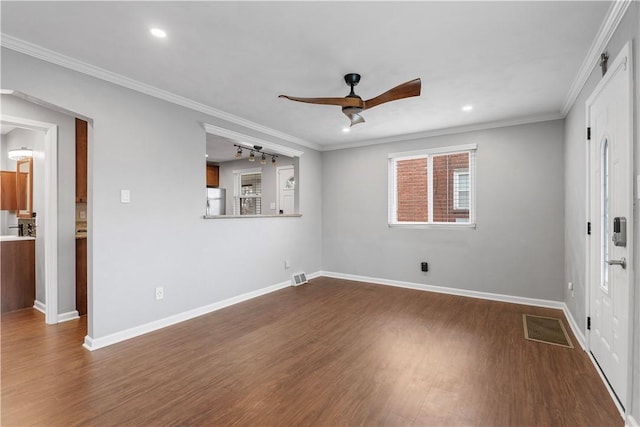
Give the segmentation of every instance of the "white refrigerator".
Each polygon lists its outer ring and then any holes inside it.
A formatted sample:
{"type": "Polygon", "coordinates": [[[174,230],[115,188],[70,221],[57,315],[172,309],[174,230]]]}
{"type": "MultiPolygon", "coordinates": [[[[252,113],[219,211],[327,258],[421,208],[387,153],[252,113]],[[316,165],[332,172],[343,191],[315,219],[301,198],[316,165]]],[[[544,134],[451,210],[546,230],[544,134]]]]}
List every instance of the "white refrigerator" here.
{"type": "Polygon", "coordinates": [[[226,189],[222,188],[207,188],[207,197],[206,214],[207,216],[222,215],[226,215],[226,189]]]}

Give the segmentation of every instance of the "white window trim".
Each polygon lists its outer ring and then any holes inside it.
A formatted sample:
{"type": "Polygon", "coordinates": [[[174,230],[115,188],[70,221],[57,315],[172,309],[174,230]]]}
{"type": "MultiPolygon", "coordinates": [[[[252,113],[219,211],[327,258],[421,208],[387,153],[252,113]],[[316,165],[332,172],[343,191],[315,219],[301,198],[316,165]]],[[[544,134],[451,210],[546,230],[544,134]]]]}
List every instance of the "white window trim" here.
{"type": "Polygon", "coordinates": [[[469,202],[469,206],[461,206],[459,194],[461,191],[460,189],[459,178],[462,174],[468,176],[469,184],[467,191],[471,194],[470,183],[470,173],[469,168],[461,169],[463,168],[453,171],[453,195],[453,206],[454,210],[470,210],[470,199],[469,202]]]}
{"type": "MultiPolygon", "coordinates": [[[[476,160],[477,144],[467,144],[465,145],[442,147],[402,152],[388,153],[388,195],[389,199],[388,212],[388,227],[393,228],[441,229],[476,229],[476,205],[475,201],[476,197],[476,160]],[[421,158],[427,156],[428,162],[428,170],[432,171],[433,167],[432,159],[434,155],[443,155],[460,153],[463,152],[469,152],[469,166],[468,171],[470,179],[469,192],[469,222],[462,223],[458,222],[443,222],[439,223],[427,222],[397,222],[397,183],[394,163],[400,160],[409,160],[421,158]]],[[[433,204],[433,180],[428,180],[428,206],[429,210],[428,214],[428,218],[433,218],[432,206],[433,204]]]]}
{"type": "MultiPolygon", "coordinates": [[[[239,198],[244,196],[240,195],[241,183],[241,176],[246,175],[258,173],[262,173],[262,167],[257,167],[255,168],[244,169],[238,170],[234,170],[232,171],[234,179],[234,215],[240,215],[240,212],[236,212],[236,203],[239,198]]],[[[254,198],[261,198],[261,193],[260,196],[254,198]]]]}

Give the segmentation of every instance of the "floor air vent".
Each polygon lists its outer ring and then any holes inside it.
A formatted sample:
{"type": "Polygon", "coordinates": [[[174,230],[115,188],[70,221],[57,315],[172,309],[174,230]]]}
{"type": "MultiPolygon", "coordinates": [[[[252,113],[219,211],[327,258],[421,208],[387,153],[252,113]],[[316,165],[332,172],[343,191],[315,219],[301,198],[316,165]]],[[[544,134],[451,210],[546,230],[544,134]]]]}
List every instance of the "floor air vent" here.
{"type": "Polygon", "coordinates": [[[300,274],[296,274],[292,275],[291,282],[292,286],[297,286],[308,282],[305,273],[298,273],[300,274]]]}

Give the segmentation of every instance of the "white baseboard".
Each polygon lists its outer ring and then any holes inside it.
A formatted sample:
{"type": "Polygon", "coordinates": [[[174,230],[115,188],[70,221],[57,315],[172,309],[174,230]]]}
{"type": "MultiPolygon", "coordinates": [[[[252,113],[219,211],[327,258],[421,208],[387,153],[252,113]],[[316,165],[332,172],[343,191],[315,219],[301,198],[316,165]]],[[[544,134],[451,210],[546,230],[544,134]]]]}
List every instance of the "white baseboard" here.
{"type": "Polygon", "coordinates": [[[79,319],[79,312],[76,310],[74,310],[69,312],[58,314],[58,323],[64,322],[76,319],[79,319]]]}
{"type": "MultiPolygon", "coordinates": [[[[164,318],[118,332],[103,337],[95,338],[85,336],[83,347],[92,351],[166,327],[210,313],[247,300],[251,299],[285,288],[291,286],[290,280],[283,282],[234,297],[164,318]]],[[[313,277],[318,277],[318,273],[314,273],[313,277]]]]}
{"type": "MultiPolygon", "coordinates": [[[[79,318],[79,314],[77,310],[74,310],[69,312],[58,314],[57,321],[59,323],[77,319],[79,318]]],[[[46,315],[46,304],[39,301],[35,299],[33,308],[37,310],[46,315]]]]}
{"type": "Polygon", "coordinates": [[[623,420],[625,420],[625,415],[624,410],[620,404],[614,392],[606,378],[602,372],[593,356],[590,351],[586,351],[586,355],[587,354],[595,370],[601,379],[602,382],[610,395],[611,398],[619,412],[623,420]]]}
{"type": "Polygon", "coordinates": [[[335,278],[372,283],[377,284],[405,288],[468,297],[504,302],[542,307],[546,308],[563,309],[564,303],[559,301],[548,300],[514,296],[461,289],[408,282],[385,279],[374,278],[349,274],[323,271],[318,275],[335,278]]]}
{"type": "Polygon", "coordinates": [[[625,425],[627,427],[640,427],[640,424],[635,420],[633,416],[629,414],[627,417],[627,419],[625,425]]]}
{"type": "Polygon", "coordinates": [[[583,331],[579,328],[578,324],[573,316],[566,303],[564,303],[562,308],[566,318],[567,318],[570,327],[579,344],[584,351],[586,351],[586,339],[583,331]]]}
{"type": "Polygon", "coordinates": [[[42,313],[46,315],[46,305],[43,303],[35,299],[33,308],[42,313]]]}

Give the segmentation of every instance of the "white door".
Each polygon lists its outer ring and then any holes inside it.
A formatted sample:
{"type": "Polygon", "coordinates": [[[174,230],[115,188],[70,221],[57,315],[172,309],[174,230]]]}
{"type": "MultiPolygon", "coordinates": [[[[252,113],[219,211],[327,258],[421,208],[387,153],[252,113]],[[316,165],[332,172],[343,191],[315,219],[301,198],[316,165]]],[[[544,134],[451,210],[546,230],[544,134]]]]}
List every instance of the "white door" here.
{"type": "Polygon", "coordinates": [[[284,166],[282,167],[278,167],[277,171],[278,191],[278,205],[277,207],[278,211],[284,214],[293,214],[295,207],[295,189],[294,166],[284,166]]]}
{"type": "Polygon", "coordinates": [[[587,125],[590,129],[589,152],[589,220],[592,226],[589,241],[589,313],[591,320],[591,329],[589,335],[589,349],[623,406],[627,405],[630,319],[630,285],[632,280],[633,202],[633,172],[630,70],[631,58],[628,44],[610,66],[609,70],[587,101],[587,125]],[[614,239],[619,240],[620,233],[616,234],[614,229],[623,231],[626,219],[626,243],[614,243],[614,239]]]}

